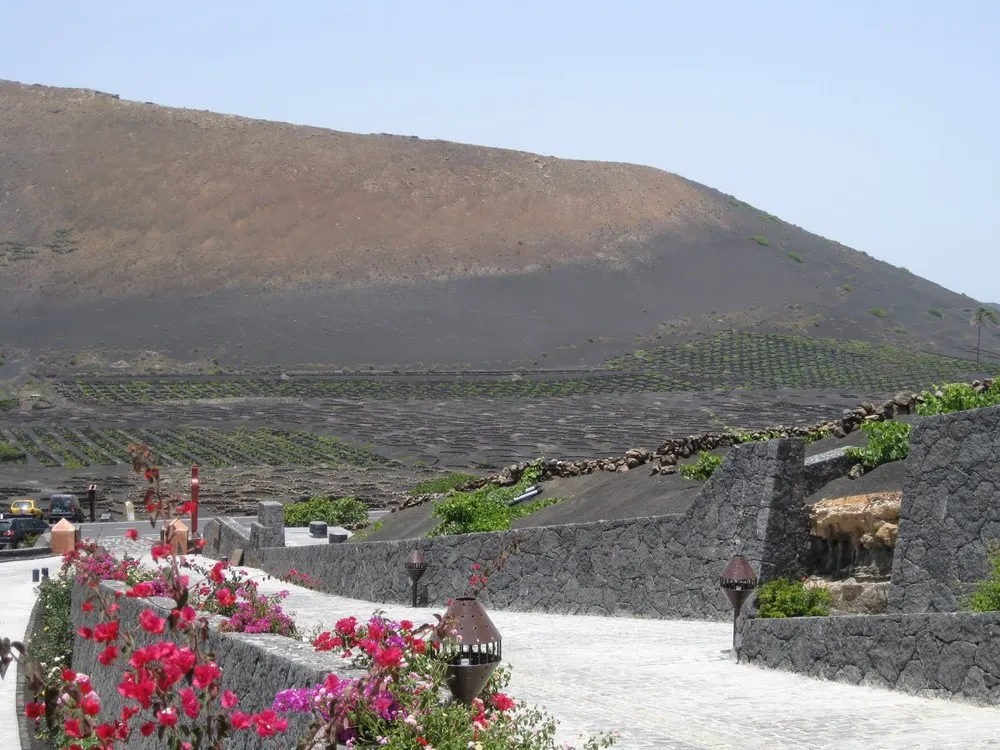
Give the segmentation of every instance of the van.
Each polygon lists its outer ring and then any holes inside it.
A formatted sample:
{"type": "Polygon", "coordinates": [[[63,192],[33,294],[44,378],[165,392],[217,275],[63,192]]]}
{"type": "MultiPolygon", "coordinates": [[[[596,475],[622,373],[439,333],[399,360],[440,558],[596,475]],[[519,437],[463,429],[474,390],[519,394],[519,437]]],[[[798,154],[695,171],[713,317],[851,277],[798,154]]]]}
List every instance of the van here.
{"type": "Polygon", "coordinates": [[[67,494],[57,494],[51,496],[47,513],[46,518],[50,524],[55,524],[61,519],[65,518],[74,523],[82,523],[84,520],[84,515],[82,507],[79,501],[75,495],[67,494]]]}

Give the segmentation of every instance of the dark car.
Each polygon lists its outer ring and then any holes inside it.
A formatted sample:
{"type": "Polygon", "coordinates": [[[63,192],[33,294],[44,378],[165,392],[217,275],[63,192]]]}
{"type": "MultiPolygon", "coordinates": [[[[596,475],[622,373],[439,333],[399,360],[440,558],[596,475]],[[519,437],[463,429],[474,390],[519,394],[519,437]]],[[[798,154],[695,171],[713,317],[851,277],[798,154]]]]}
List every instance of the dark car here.
{"type": "Polygon", "coordinates": [[[55,524],[60,520],[64,518],[74,523],[82,523],[84,520],[84,514],[81,506],[76,496],[69,494],[57,494],[51,496],[48,509],[45,515],[46,520],[51,524],[55,524]]]}
{"type": "Polygon", "coordinates": [[[48,531],[49,526],[43,520],[31,517],[20,518],[16,517],[0,520],[0,548],[16,548],[22,545],[29,536],[38,536],[48,531]]]}

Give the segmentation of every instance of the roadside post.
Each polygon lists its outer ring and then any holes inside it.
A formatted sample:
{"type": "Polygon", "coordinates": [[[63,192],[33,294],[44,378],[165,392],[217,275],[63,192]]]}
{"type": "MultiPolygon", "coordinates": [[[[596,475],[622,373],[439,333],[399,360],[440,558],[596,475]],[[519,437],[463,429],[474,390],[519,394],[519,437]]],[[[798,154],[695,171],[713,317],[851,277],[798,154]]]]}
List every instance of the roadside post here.
{"type": "Polygon", "coordinates": [[[95,512],[96,494],[97,488],[96,484],[91,484],[88,488],[89,511],[90,515],[90,521],[91,523],[95,522],[95,512]]]}
{"type": "Polygon", "coordinates": [[[199,466],[193,465],[191,471],[191,500],[192,504],[191,519],[191,536],[196,538],[198,531],[199,490],[199,466]]]}

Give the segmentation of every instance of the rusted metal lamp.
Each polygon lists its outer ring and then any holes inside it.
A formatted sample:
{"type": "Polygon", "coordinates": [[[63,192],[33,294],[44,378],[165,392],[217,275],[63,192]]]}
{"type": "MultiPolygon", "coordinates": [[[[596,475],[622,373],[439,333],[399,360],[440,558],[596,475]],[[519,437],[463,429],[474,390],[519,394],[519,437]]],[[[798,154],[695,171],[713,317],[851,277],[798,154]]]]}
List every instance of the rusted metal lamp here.
{"type": "Polygon", "coordinates": [[[736,652],[737,621],[743,604],[757,585],[757,576],[748,560],[743,555],[734,555],[728,563],[720,577],[720,585],[734,607],[733,632],[733,651],[736,652]]]}
{"type": "Polygon", "coordinates": [[[412,587],[412,607],[417,608],[418,590],[418,582],[428,568],[428,564],[422,550],[418,549],[414,549],[404,562],[404,566],[411,581],[412,587]]]}
{"type": "Polygon", "coordinates": [[[457,700],[468,705],[479,695],[501,660],[501,635],[476,597],[460,597],[453,600],[445,614],[444,621],[452,624],[459,637],[458,645],[444,655],[448,662],[447,673],[447,682],[449,689],[457,700]]]}

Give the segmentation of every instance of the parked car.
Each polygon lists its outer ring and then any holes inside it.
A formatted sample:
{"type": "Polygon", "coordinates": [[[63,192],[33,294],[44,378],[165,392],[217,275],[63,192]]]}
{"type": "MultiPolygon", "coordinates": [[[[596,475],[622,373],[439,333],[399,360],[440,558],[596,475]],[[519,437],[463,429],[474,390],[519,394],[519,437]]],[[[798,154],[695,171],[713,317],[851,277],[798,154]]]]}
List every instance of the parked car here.
{"type": "Polygon", "coordinates": [[[22,497],[13,499],[10,506],[10,515],[16,517],[21,517],[28,516],[38,518],[42,518],[43,512],[38,502],[31,498],[26,498],[22,497]]]}
{"type": "Polygon", "coordinates": [[[84,515],[82,507],[78,499],[75,495],[67,494],[57,494],[50,497],[47,513],[44,515],[50,524],[55,524],[61,519],[65,518],[74,523],[82,523],[84,520],[84,515]]]}
{"type": "Polygon", "coordinates": [[[49,526],[43,520],[33,517],[17,517],[0,520],[0,549],[7,548],[16,548],[24,543],[29,536],[38,536],[48,531],[49,526]]]}

